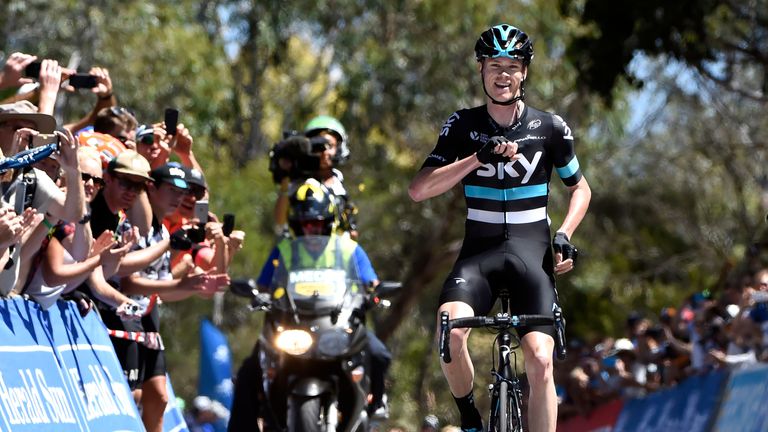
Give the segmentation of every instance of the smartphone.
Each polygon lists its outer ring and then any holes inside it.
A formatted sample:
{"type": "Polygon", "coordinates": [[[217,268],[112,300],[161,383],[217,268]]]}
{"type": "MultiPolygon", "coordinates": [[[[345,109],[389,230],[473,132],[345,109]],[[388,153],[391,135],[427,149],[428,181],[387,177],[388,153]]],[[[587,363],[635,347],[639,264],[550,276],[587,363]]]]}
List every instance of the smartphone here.
{"type": "Polygon", "coordinates": [[[23,178],[21,178],[16,185],[15,190],[15,197],[14,210],[17,215],[21,215],[24,211],[26,195],[26,184],[23,178]]]}
{"type": "Polygon", "coordinates": [[[227,213],[223,215],[223,221],[222,230],[224,235],[228,237],[234,229],[235,223],[235,215],[227,213]]]}
{"type": "Polygon", "coordinates": [[[31,78],[38,79],[39,77],[41,66],[41,61],[35,61],[26,66],[24,72],[25,77],[31,78]]]}
{"type": "Polygon", "coordinates": [[[209,204],[208,200],[200,200],[195,203],[194,212],[194,218],[199,219],[197,220],[202,224],[208,223],[208,218],[209,204]]]}
{"type": "MultiPolygon", "coordinates": [[[[37,134],[39,135],[30,136],[29,148],[34,148],[42,146],[53,143],[59,143],[59,136],[55,134],[37,134]]],[[[58,151],[58,144],[57,149],[58,151]]]]}
{"type": "Polygon", "coordinates": [[[164,119],[165,127],[167,134],[171,135],[175,135],[177,131],[177,128],[179,112],[177,109],[171,108],[166,108],[165,110],[164,119]]]}
{"type": "Polygon", "coordinates": [[[92,88],[97,87],[98,83],[96,75],[84,74],[79,73],[69,77],[68,81],[70,85],[76,89],[88,89],[92,88]]]}

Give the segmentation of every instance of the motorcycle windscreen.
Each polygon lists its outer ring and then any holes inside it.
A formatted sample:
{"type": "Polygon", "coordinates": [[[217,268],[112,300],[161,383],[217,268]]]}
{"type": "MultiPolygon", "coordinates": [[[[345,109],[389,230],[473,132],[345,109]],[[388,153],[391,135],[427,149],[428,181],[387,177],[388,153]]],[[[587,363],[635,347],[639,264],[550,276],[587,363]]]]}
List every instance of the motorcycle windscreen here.
{"type": "Polygon", "coordinates": [[[291,246],[291,263],[290,270],[284,269],[276,274],[276,289],[273,294],[273,298],[278,301],[274,304],[278,309],[291,310],[289,298],[293,301],[299,313],[317,315],[329,313],[342,307],[349,294],[359,290],[356,267],[336,252],[341,245],[331,237],[303,237],[294,241],[291,246]],[[280,293],[280,288],[285,289],[286,293],[280,293]],[[295,259],[298,255],[302,259],[295,259]]]}

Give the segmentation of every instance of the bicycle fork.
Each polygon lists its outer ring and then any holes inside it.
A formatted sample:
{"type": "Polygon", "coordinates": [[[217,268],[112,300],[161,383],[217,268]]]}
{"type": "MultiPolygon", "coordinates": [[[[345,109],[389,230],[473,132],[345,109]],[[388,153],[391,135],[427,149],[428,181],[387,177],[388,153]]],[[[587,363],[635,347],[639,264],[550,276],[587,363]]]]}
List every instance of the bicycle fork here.
{"type": "Polygon", "coordinates": [[[512,361],[512,336],[504,330],[497,338],[498,348],[498,358],[499,370],[494,369],[490,370],[495,382],[489,385],[492,408],[489,423],[489,432],[506,431],[522,432],[522,391],[515,369],[516,365],[512,361]]]}

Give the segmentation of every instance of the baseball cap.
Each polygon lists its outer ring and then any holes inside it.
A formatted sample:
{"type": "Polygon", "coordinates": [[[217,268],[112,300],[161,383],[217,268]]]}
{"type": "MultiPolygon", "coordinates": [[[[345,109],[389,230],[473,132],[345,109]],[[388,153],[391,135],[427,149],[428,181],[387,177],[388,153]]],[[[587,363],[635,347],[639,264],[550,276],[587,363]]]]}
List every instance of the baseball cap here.
{"type": "Polygon", "coordinates": [[[193,185],[199,186],[207,190],[207,184],[203,174],[200,170],[193,168],[183,167],[187,175],[186,180],[188,184],[193,185]]]}
{"type": "Polygon", "coordinates": [[[56,121],[53,116],[43,113],[39,113],[37,107],[27,100],[23,100],[13,103],[0,105],[0,123],[11,120],[23,120],[33,122],[37,131],[41,133],[48,134],[53,133],[56,127],[56,121]]]}
{"type": "Polygon", "coordinates": [[[108,172],[112,173],[112,172],[125,174],[140,177],[149,180],[154,180],[149,174],[151,170],[149,163],[146,159],[134,150],[125,150],[111,160],[108,165],[108,172]]]}
{"type": "Polygon", "coordinates": [[[110,135],[91,131],[81,131],[77,136],[78,141],[81,146],[88,146],[94,148],[99,152],[102,162],[102,167],[106,168],[111,160],[115,158],[119,154],[126,150],[126,147],[116,138],[110,135]]]}
{"type": "Polygon", "coordinates": [[[186,180],[187,176],[186,170],[180,164],[174,163],[168,163],[153,170],[150,174],[155,183],[164,182],[185,190],[188,189],[189,186],[186,180]]]}
{"type": "Polygon", "coordinates": [[[150,145],[154,142],[154,129],[152,125],[147,125],[143,124],[138,126],[136,130],[135,143],[144,143],[145,138],[150,145]]]}

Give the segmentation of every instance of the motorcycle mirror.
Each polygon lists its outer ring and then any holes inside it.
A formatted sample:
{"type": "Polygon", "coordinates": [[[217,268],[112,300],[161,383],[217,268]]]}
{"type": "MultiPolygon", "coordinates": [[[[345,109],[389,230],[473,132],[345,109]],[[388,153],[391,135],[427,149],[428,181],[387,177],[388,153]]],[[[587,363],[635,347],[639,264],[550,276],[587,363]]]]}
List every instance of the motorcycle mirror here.
{"type": "Polygon", "coordinates": [[[383,298],[386,297],[391,297],[397,293],[402,287],[402,283],[398,281],[382,281],[375,289],[376,295],[383,298]]]}
{"type": "Polygon", "coordinates": [[[258,293],[257,285],[255,280],[251,278],[247,279],[235,279],[230,282],[230,291],[234,294],[241,297],[250,298],[255,298],[258,293]]]}

